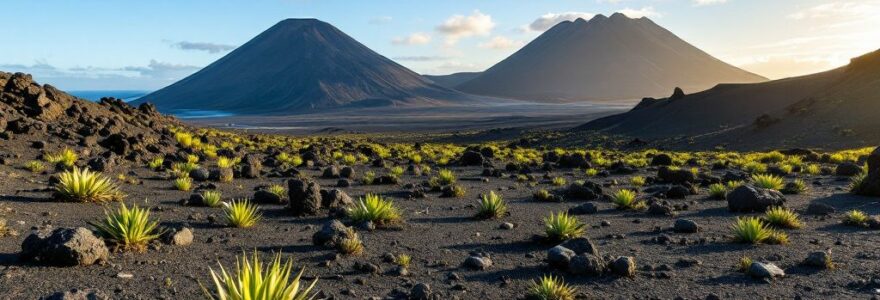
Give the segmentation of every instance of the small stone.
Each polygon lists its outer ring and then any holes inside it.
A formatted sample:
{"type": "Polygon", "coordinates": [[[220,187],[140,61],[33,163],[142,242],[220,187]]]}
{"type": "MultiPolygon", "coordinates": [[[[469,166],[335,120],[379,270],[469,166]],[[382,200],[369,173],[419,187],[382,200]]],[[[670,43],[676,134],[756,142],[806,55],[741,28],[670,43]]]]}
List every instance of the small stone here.
{"type": "Polygon", "coordinates": [[[500,230],[501,229],[506,230],[510,230],[514,229],[515,225],[512,223],[508,222],[504,222],[499,225],[500,230]]]}
{"type": "Polygon", "coordinates": [[[594,214],[598,212],[598,207],[595,203],[591,202],[587,202],[577,206],[569,208],[568,213],[574,215],[581,215],[594,214]]]}
{"type": "Polygon", "coordinates": [[[556,246],[548,250],[547,255],[547,261],[550,265],[558,267],[563,267],[568,266],[570,261],[576,254],[575,252],[569,249],[562,246],[556,246]]]}
{"type": "Polygon", "coordinates": [[[821,268],[825,269],[829,269],[833,267],[832,259],[830,250],[826,251],[819,251],[810,253],[806,259],[804,260],[803,264],[808,266],[821,268]]]}
{"type": "Polygon", "coordinates": [[[116,277],[119,278],[126,279],[130,279],[134,277],[134,275],[130,273],[124,272],[120,272],[116,274],[116,277]]]}
{"type": "Polygon", "coordinates": [[[419,283],[414,285],[410,292],[410,299],[417,300],[427,300],[431,298],[432,292],[430,285],[423,283],[419,283]]]}
{"type": "Polygon", "coordinates": [[[489,257],[477,256],[469,256],[464,262],[464,266],[472,269],[479,270],[483,270],[487,269],[493,265],[492,261],[489,257]]]}
{"type": "Polygon", "coordinates": [[[624,277],[631,277],[635,276],[636,268],[635,261],[634,257],[622,256],[615,259],[609,266],[610,270],[616,275],[624,277]]]}
{"type": "Polygon", "coordinates": [[[782,269],[771,263],[754,262],[749,266],[748,274],[756,278],[768,279],[772,279],[778,277],[784,277],[785,273],[782,269]]]}
{"type": "Polygon", "coordinates": [[[677,219],[674,224],[674,231],[680,233],[695,233],[699,231],[699,225],[695,221],[687,219],[677,219]]]}

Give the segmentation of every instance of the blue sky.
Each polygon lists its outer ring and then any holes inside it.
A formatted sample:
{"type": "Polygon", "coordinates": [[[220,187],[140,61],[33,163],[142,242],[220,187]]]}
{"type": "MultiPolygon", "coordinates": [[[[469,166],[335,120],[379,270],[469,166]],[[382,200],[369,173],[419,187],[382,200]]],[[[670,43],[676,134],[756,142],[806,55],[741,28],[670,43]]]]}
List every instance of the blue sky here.
{"type": "Polygon", "coordinates": [[[322,0],[210,1],[89,1],[40,0],[6,2],[0,14],[5,24],[0,29],[0,70],[30,72],[40,81],[70,90],[103,89],[156,89],[178,80],[221,57],[236,47],[284,18],[314,17],[329,22],[374,50],[420,73],[435,74],[482,70],[501,60],[538,35],[547,27],[560,20],[621,11],[633,17],[646,16],[698,47],[725,61],[772,78],[777,78],[809,73],[843,65],[853,56],[880,48],[880,0],[772,0],[598,0],[514,1],[489,0],[475,1],[350,1],[322,0]]]}

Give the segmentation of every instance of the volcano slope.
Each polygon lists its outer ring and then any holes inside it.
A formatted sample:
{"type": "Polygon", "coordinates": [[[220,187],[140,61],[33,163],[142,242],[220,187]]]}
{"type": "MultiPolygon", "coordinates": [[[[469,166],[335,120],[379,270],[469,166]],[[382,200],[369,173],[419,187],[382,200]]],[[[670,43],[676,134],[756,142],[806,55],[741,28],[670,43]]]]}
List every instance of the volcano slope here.
{"type": "Polygon", "coordinates": [[[870,173],[856,191],[880,191],[880,151],[869,148],[825,153],[803,150],[759,153],[622,151],[577,148],[549,149],[531,139],[471,145],[412,142],[383,143],[366,136],[295,136],[265,135],[191,127],[155,113],[148,104],[135,108],[109,99],[93,104],[64,95],[51,87],[35,85],[27,75],[0,73],[3,120],[0,158],[0,283],[0,299],[87,297],[91,299],[194,299],[215,293],[210,270],[233,270],[237,257],[257,253],[266,261],[276,253],[295,262],[294,273],[304,267],[303,280],[316,282],[319,298],[344,299],[372,297],[395,299],[515,299],[528,297],[533,281],[551,273],[572,286],[578,298],[868,298],[877,288],[876,230],[880,211],[876,199],[847,192],[850,180],[867,164],[870,173]],[[59,178],[72,167],[100,169],[121,191],[113,200],[147,209],[164,235],[137,249],[100,233],[95,226],[121,205],[114,202],[81,202],[58,196],[59,178]],[[730,227],[741,217],[766,217],[761,203],[783,206],[800,215],[798,229],[773,224],[773,238],[750,243],[736,240],[730,227]],[[209,191],[220,192],[222,202],[249,200],[263,217],[250,228],[230,227],[224,206],[209,206],[202,195],[209,191]],[[401,217],[365,222],[349,210],[370,193],[391,201],[401,217]],[[549,215],[567,211],[584,226],[566,242],[550,238],[545,223],[549,215]],[[507,209],[480,213],[480,195],[499,195],[507,209]],[[66,148],[76,155],[69,166],[51,158],[66,148]],[[363,245],[360,253],[333,243],[346,239],[363,245]],[[752,186],[781,183],[786,194],[752,186]],[[747,273],[737,270],[743,256],[754,260],[747,273]],[[623,189],[635,191],[634,205],[625,205],[623,189]],[[857,221],[849,211],[859,210],[871,217],[857,221]],[[63,233],[47,240],[40,237],[52,230],[63,233]],[[91,163],[112,156],[115,164],[91,163]],[[768,270],[786,274],[768,279],[768,270]],[[42,162],[46,168],[38,170],[32,162],[42,162]],[[190,188],[175,183],[190,180],[190,188]]]}
{"type": "Polygon", "coordinates": [[[755,84],[723,84],[706,91],[688,95],[680,92],[667,99],[645,99],[629,112],[592,121],[574,130],[579,133],[591,132],[647,140],[666,147],[708,149],[718,146],[739,150],[803,147],[831,149],[874,145],[880,142],[880,118],[876,118],[880,103],[880,50],[852,59],[849,65],[822,73],[755,84]]]}
{"type": "Polygon", "coordinates": [[[416,106],[425,107],[448,105],[471,105],[479,103],[479,97],[473,97],[437,85],[406,68],[373,51],[330,24],[314,19],[287,19],[276,24],[225,56],[199,71],[169,86],[138,99],[136,103],[153,102],[160,111],[167,112],[182,110],[207,110],[241,114],[286,114],[319,111],[332,108],[389,106],[402,107],[416,106]]]}

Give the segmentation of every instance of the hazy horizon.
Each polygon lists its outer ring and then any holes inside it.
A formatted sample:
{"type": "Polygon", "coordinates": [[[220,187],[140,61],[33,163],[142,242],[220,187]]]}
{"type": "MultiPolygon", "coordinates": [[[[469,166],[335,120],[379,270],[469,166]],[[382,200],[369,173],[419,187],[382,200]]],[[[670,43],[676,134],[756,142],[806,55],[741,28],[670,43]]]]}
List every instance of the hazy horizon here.
{"type": "Polygon", "coordinates": [[[400,3],[385,1],[367,3],[285,0],[251,5],[197,1],[182,3],[167,1],[124,3],[97,1],[75,3],[63,1],[21,2],[8,3],[0,15],[12,24],[28,24],[28,31],[11,25],[0,29],[0,42],[8,46],[0,49],[0,71],[31,73],[39,81],[69,90],[156,90],[199,70],[279,21],[288,18],[317,18],[332,24],[375,51],[421,74],[445,74],[483,70],[504,59],[557,22],[620,12],[632,17],[647,17],[697,47],[730,64],[772,79],[808,74],[830,69],[846,64],[850,58],[880,48],[880,0],[846,1],[809,0],[795,1],[681,0],[676,1],[600,0],[577,3],[566,1],[510,4],[504,1],[400,3]],[[37,10],[41,14],[22,14],[37,10]]]}

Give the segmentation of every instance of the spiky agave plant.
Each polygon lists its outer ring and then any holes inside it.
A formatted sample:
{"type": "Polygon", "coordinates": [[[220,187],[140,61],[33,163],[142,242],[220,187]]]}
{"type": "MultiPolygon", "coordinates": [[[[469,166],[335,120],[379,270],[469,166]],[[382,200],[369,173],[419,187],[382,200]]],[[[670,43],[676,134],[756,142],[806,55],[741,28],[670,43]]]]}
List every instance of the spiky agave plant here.
{"type": "Polygon", "coordinates": [[[733,231],[735,241],[742,243],[747,243],[758,244],[769,238],[773,231],[760,219],[756,217],[745,217],[743,218],[738,218],[736,222],[730,227],[733,231]]]}
{"type": "Polygon", "coordinates": [[[547,235],[548,239],[555,241],[561,241],[582,236],[585,230],[585,224],[581,223],[576,217],[570,215],[566,212],[558,212],[556,215],[552,214],[544,220],[545,224],[545,232],[547,235]]]}
{"type": "Polygon", "coordinates": [[[357,222],[371,221],[380,225],[397,222],[401,219],[399,210],[391,200],[387,200],[380,196],[373,194],[366,194],[365,197],[359,199],[359,201],[352,207],[347,210],[348,217],[357,222]]]}
{"type": "Polygon", "coordinates": [[[715,183],[708,186],[708,189],[710,197],[714,199],[721,200],[725,199],[726,197],[727,191],[727,187],[724,185],[719,183],[715,183]]]}
{"type": "Polygon", "coordinates": [[[780,177],[770,174],[754,174],[751,178],[755,185],[761,188],[776,190],[781,190],[784,186],[784,180],[780,177]]]}
{"type": "Polygon", "coordinates": [[[202,201],[205,206],[212,207],[217,207],[221,205],[222,192],[211,190],[207,190],[209,191],[204,191],[202,194],[202,201]]]}
{"type": "Polygon", "coordinates": [[[123,202],[120,207],[116,212],[105,212],[107,218],[101,222],[90,224],[95,228],[99,235],[125,250],[131,250],[141,252],[145,250],[149,242],[158,238],[162,234],[158,229],[158,222],[150,219],[150,214],[149,210],[140,208],[136,205],[129,209],[123,202]]]}
{"type": "Polygon", "coordinates": [[[215,289],[212,294],[202,285],[203,292],[209,299],[224,300],[252,300],[260,299],[309,300],[317,298],[317,294],[312,292],[317,282],[317,278],[305,286],[301,278],[305,268],[301,269],[299,273],[291,280],[293,264],[290,258],[282,265],[280,253],[276,254],[271,264],[263,265],[255,251],[251,259],[244,253],[237,262],[234,273],[229,273],[220,263],[220,273],[216,272],[212,269],[210,270],[215,289]]]}
{"type": "Polygon", "coordinates": [[[262,217],[257,206],[246,199],[242,199],[240,200],[234,200],[229,203],[224,203],[224,212],[227,223],[231,226],[241,228],[248,228],[254,226],[262,217]]]}
{"type": "Polygon", "coordinates": [[[478,211],[476,217],[481,219],[500,218],[504,216],[507,211],[507,205],[501,196],[494,193],[494,191],[491,191],[487,194],[481,195],[481,198],[479,202],[478,211]]]}
{"type": "Polygon", "coordinates": [[[624,210],[632,209],[635,210],[643,209],[647,206],[645,203],[637,200],[636,192],[626,189],[621,189],[616,192],[611,196],[613,204],[619,209],[624,210]]]}
{"type": "Polygon", "coordinates": [[[773,226],[784,228],[795,229],[801,228],[803,224],[800,220],[798,214],[787,208],[781,207],[773,207],[769,209],[765,212],[764,220],[768,223],[773,226]]]}
{"type": "Polygon", "coordinates": [[[576,288],[573,287],[566,284],[562,278],[549,275],[544,276],[537,282],[533,281],[528,293],[529,299],[554,300],[575,300],[576,288]]]}
{"type": "Polygon", "coordinates": [[[87,169],[80,169],[75,167],[71,170],[65,171],[59,174],[59,181],[55,186],[55,198],[65,201],[86,202],[105,202],[121,199],[123,195],[112,180],[105,176],[96,172],[92,172],[87,169]]]}

